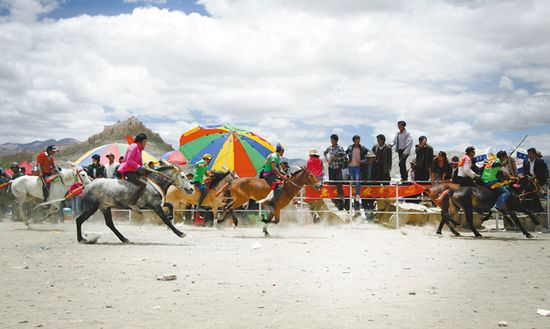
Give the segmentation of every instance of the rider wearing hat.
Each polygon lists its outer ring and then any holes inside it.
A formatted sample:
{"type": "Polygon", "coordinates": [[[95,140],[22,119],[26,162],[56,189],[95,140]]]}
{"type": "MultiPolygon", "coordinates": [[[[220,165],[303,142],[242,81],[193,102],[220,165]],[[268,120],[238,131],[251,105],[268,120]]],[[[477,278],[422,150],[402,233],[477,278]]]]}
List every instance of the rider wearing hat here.
{"type": "Polygon", "coordinates": [[[100,163],[100,155],[96,154],[92,155],[92,164],[90,164],[87,168],[87,172],[89,177],[93,179],[100,178],[105,178],[106,176],[106,170],[104,165],[100,163]]]}
{"type": "Polygon", "coordinates": [[[138,188],[129,201],[128,207],[140,213],[141,211],[137,205],[138,201],[146,187],[147,183],[143,179],[139,178],[143,175],[144,169],[143,170],[142,152],[147,143],[147,136],[142,133],[136,136],[133,143],[127,148],[124,158],[124,162],[119,166],[118,172],[125,177],[126,180],[138,186],[138,188]]]}
{"type": "Polygon", "coordinates": [[[205,176],[208,176],[208,171],[207,173],[208,166],[212,159],[212,154],[207,153],[202,156],[202,159],[195,163],[195,169],[193,177],[193,184],[197,187],[200,192],[200,196],[198,201],[197,210],[201,212],[206,210],[202,209],[202,204],[207,194],[207,191],[205,181],[205,176]]]}
{"type": "Polygon", "coordinates": [[[280,170],[281,157],[283,156],[284,152],[284,147],[279,142],[276,146],[276,152],[271,153],[266,159],[263,170],[262,176],[268,183],[273,191],[269,205],[274,205],[277,200],[280,193],[281,188],[279,183],[286,179],[284,174],[280,170]]]}
{"type": "Polygon", "coordinates": [[[16,162],[12,162],[11,166],[10,164],[10,170],[11,168],[12,172],[11,178],[12,180],[22,176],[24,176],[24,174],[21,170],[18,163],[16,162]]]}
{"type": "Polygon", "coordinates": [[[507,155],[505,151],[499,151],[496,156],[496,158],[489,159],[489,160],[485,166],[482,174],[481,179],[485,186],[489,187],[491,189],[499,192],[499,196],[496,201],[495,208],[499,209],[506,200],[510,195],[510,193],[505,185],[499,184],[499,182],[503,181],[503,177],[506,176],[502,170],[501,160],[502,161],[506,159],[507,155]]]}
{"type": "Polygon", "coordinates": [[[475,148],[472,146],[468,146],[465,151],[465,155],[460,159],[458,166],[457,181],[462,186],[475,186],[474,180],[481,178],[478,174],[473,171],[473,162],[472,160],[475,155],[475,148]]]}
{"type": "Polygon", "coordinates": [[[57,173],[57,168],[55,164],[55,160],[54,156],[57,149],[55,145],[49,145],[45,151],[38,154],[36,163],[38,167],[39,172],[43,185],[43,191],[44,201],[48,200],[49,192],[49,183],[46,183],[47,178],[53,174],[57,173]]]}

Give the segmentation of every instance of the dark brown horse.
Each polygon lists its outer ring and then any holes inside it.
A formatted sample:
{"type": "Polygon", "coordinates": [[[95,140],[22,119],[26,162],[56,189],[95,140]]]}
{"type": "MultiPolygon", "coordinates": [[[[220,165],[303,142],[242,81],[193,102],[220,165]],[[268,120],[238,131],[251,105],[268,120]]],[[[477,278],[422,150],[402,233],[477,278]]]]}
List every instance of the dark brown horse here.
{"type": "MultiPolygon", "coordinates": [[[[286,207],[305,185],[318,189],[321,189],[321,184],[313,174],[306,168],[302,168],[292,174],[290,178],[285,181],[279,196],[273,208],[268,217],[264,222],[263,232],[265,236],[269,236],[267,229],[269,223],[273,222],[275,224],[279,223],[281,210],[286,207]],[[274,221],[271,220],[275,217],[274,221]]],[[[258,201],[265,199],[269,194],[271,190],[270,186],[266,180],[254,177],[247,177],[236,180],[230,187],[232,201],[225,207],[231,211],[234,224],[238,225],[238,220],[234,210],[248,202],[251,199],[258,201]]]]}
{"type": "Polygon", "coordinates": [[[438,228],[436,233],[441,235],[444,225],[447,225],[451,231],[455,236],[461,236],[455,228],[458,224],[453,218],[449,212],[449,204],[450,200],[449,195],[443,197],[439,196],[443,193],[449,193],[447,191],[456,190],[460,188],[460,185],[452,183],[443,183],[434,185],[424,190],[436,206],[437,205],[441,210],[441,220],[438,228]]]}
{"type": "MultiPolygon", "coordinates": [[[[455,184],[454,186],[448,186],[451,187],[449,192],[445,199],[448,199],[448,204],[443,200],[440,204],[442,208],[442,217],[437,233],[441,234],[441,229],[445,223],[450,227],[450,220],[457,217],[459,210],[463,210],[465,214],[467,223],[470,229],[476,237],[482,237],[473,224],[473,213],[474,211],[480,214],[485,214],[491,211],[498,197],[498,193],[484,186],[466,187],[462,187],[456,188],[455,184]],[[447,205],[448,207],[445,211],[443,208],[447,205]]],[[[522,212],[528,215],[536,226],[540,224],[536,216],[523,205],[519,197],[512,192],[500,210],[505,216],[509,216],[527,238],[533,237],[524,227],[516,215],[516,211],[522,212]]],[[[438,186],[434,186],[428,190],[434,192],[437,190],[438,186]]]]}

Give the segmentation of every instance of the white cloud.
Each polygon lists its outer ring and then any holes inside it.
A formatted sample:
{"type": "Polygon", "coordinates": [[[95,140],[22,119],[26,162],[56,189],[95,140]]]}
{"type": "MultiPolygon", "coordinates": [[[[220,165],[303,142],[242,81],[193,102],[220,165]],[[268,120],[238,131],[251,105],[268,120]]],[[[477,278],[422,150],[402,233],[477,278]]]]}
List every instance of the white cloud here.
{"type": "Polygon", "coordinates": [[[546,39],[550,24],[550,3],[543,1],[398,1],[249,1],[201,0],[212,17],[158,9],[154,7],[136,9],[130,14],[115,16],[82,16],[55,21],[35,19],[56,3],[10,0],[11,16],[0,22],[0,103],[4,119],[0,124],[5,141],[55,137],[85,138],[109,121],[103,109],[106,105],[115,109],[109,116],[123,119],[129,115],[161,117],[174,120],[152,125],[172,143],[176,145],[180,134],[196,120],[246,125],[270,140],[285,142],[290,157],[304,156],[313,146],[323,150],[331,133],[359,133],[368,146],[379,132],[393,138],[396,120],[406,120],[415,138],[424,133],[436,148],[460,149],[469,144],[490,144],[496,133],[550,127],[550,41],[546,39]],[[37,4],[30,17],[19,13],[18,9],[37,4]]]}
{"type": "Polygon", "coordinates": [[[167,2],[167,0],[123,0],[123,3],[142,3],[156,5],[162,4],[166,4],[167,2]]]}

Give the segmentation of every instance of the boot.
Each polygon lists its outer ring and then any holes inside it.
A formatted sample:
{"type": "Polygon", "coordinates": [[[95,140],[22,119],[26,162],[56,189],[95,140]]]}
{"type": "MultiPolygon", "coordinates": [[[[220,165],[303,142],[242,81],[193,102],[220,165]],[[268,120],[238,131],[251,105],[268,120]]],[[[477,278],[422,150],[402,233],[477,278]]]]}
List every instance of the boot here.
{"type": "Polygon", "coordinates": [[[201,191],[201,196],[199,198],[197,207],[197,211],[202,212],[206,211],[206,210],[202,208],[202,204],[204,200],[206,197],[207,193],[205,191],[201,191]]]}
{"type": "Polygon", "coordinates": [[[44,201],[47,201],[49,196],[49,189],[47,185],[45,184],[43,184],[42,188],[44,199],[44,201]]]}
{"type": "Polygon", "coordinates": [[[143,213],[137,204],[137,203],[143,192],[145,188],[145,186],[140,186],[136,192],[134,194],[129,201],[129,203],[128,207],[137,213],[141,215],[143,213]]]}

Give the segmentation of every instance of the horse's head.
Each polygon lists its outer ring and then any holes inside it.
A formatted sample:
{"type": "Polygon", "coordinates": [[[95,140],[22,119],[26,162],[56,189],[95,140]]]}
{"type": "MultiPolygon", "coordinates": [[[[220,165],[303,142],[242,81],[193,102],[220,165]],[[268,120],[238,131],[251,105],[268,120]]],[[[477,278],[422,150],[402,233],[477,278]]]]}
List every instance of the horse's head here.
{"type": "Polygon", "coordinates": [[[174,183],[173,184],[179,189],[186,192],[188,194],[192,194],[194,191],[193,187],[191,183],[182,169],[178,167],[174,167],[177,171],[175,175],[174,183]]]}
{"type": "Polygon", "coordinates": [[[82,167],[78,166],[73,163],[70,163],[71,167],[70,169],[63,168],[59,171],[60,177],[64,185],[69,186],[77,182],[81,182],[84,186],[91,182],[91,181],[86,171],[82,167]]]}
{"type": "Polygon", "coordinates": [[[86,170],[84,170],[81,166],[75,165],[73,166],[72,167],[73,173],[77,180],[84,185],[90,184],[91,180],[88,175],[86,170]]]}
{"type": "Polygon", "coordinates": [[[322,186],[322,181],[318,180],[307,168],[303,167],[301,167],[301,169],[292,174],[292,177],[296,177],[298,185],[306,185],[316,189],[316,190],[320,190],[322,186]]]}

